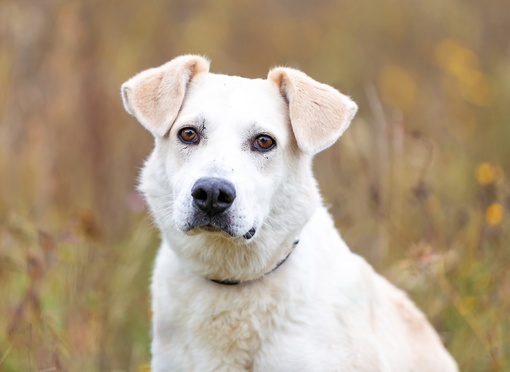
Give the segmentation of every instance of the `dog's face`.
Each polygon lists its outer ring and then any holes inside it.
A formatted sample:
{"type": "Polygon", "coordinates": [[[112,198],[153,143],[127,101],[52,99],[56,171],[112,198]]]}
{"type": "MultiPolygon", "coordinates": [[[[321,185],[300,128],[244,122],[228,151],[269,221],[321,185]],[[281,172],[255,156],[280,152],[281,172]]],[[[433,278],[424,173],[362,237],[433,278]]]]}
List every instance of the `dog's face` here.
{"type": "Polygon", "coordinates": [[[252,80],[213,74],[199,74],[190,83],[181,110],[167,136],[160,144],[165,147],[166,165],[165,169],[174,195],[173,220],[178,230],[190,234],[214,233],[248,241],[254,238],[267,220],[274,196],[283,187],[282,182],[288,178],[289,167],[296,146],[293,144],[284,101],[276,87],[263,80],[252,80]]]}
{"type": "Polygon", "coordinates": [[[332,88],[318,83],[296,70],[281,68],[272,70],[267,79],[249,79],[208,73],[208,62],[199,56],[182,56],[156,69],[144,71],[124,84],[122,93],[126,109],[154,134],[156,146],[142,173],[141,189],[145,194],[164,237],[179,256],[201,275],[220,279],[249,280],[261,276],[279,261],[320,201],[310,170],[311,156],[333,143],[347,127],[356,109],[355,103],[332,88]]]}

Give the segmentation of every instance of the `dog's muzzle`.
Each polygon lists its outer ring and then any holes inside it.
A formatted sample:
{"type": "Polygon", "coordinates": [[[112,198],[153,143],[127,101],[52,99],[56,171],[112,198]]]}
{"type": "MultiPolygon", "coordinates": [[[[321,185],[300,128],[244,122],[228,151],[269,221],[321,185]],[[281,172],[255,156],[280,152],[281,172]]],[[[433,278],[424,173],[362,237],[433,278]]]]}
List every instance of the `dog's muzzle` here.
{"type": "MultiPolygon", "coordinates": [[[[227,212],[232,205],[236,197],[236,193],[235,186],[230,182],[222,178],[210,177],[205,177],[197,180],[191,190],[195,212],[191,223],[190,228],[201,228],[209,232],[223,231],[232,236],[237,236],[232,229],[232,216],[227,212]]],[[[244,239],[249,240],[255,235],[255,228],[252,228],[242,236],[244,239]]]]}

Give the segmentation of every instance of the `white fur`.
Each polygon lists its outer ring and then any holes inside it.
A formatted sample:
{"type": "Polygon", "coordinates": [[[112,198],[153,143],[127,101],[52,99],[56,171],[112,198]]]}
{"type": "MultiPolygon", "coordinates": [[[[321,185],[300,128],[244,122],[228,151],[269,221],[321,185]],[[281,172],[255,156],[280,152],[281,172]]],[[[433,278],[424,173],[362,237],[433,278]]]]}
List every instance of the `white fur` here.
{"type": "MultiPolygon", "coordinates": [[[[152,371],[456,371],[456,365],[423,315],[401,292],[376,273],[364,260],[351,252],[337,233],[331,218],[323,206],[311,169],[311,155],[332,143],[348,125],[356,107],[347,97],[291,69],[278,69],[279,78],[253,80],[204,72],[190,75],[183,104],[170,127],[164,129],[157,123],[143,122],[155,135],[155,147],[142,172],[140,188],[145,195],[162,235],[162,244],[156,260],[152,284],[153,314],[152,371]],[[190,190],[200,177],[218,177],[230,181],[236,188],[237,197],[227,212],[231,222],[228,232],[189,228],[195,212],[190,190]],[[330,101],[340,107],[321,110],[337,117],[329,123],[316,122],[309,130],[306,122],[295,118],[320,117],[311,112],[302,113],[298,107],[309,98],[318,101],[330,101]],[[204,135],[198,145],[184,145],[177,137],[179,130],[188,126],[200,127],[204,135]],[[255,151],[249,145],[260,132],[271,136],[278,142],[275,149],[263,153],[255,151]],[[289,252],[296,237],[300,242],[282,266],[268,274],[289,252]],[[290,82],[299,87],[300,99],[286,94],[290,82]],[[242,281],[240,285],[228,286],[212,282],[208,279],[242,281]],[[248,240],[242,236],[253,227],[257,229],[254,237],[248,240]],[[315,130],[321,125],[332,126],[328,131],[315,130]]],[[[143,107],[145,102],[130,102],[130,92],[138,89],[131,79],[128,94],[123,94],[127,107],[143,107]]],[[[156,97],[165,93],[166,86],[158,86],[160,93],[149,95],[156,97]]],[[[314,110],[315,104],[305,105],[307,110],[314,110]]],[[[146,107],[159,107],[153,101],[146,107]]]]}

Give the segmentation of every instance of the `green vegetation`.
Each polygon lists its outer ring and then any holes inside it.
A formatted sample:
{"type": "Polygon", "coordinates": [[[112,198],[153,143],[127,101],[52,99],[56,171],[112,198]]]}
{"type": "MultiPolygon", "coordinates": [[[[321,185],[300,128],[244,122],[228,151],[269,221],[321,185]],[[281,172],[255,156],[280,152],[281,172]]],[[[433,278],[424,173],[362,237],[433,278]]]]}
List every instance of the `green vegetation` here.
{"type": "Polygon", "coordinates": [[[137,171],[152,147],[150,134],[123,111],[119,94],[120,84],[138,71],[163,63],[182,53],[200,53],[212,58],[212,71],[264,78],[270,66],[281,64],[296,67],[352,96],[361,109],[342,140],[315,160],[315,170],[328,205],[347,243],[410,295],[435,325],[463,371],[510,371],[510,145],[510,3],[505,0],[357,1],[312,0],[168,1],[53,1],[3,0],[0,5],[0,371],[47,371],[146,370],[149,357],[150,314],[148,285],[158,237],[135,189],[137,171]]]}

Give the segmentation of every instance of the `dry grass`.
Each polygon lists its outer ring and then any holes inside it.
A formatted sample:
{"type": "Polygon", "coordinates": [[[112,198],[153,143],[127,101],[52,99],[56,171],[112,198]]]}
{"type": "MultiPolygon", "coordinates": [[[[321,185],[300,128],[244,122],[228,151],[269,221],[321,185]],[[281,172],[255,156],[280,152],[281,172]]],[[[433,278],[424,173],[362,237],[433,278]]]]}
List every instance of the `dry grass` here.
{"type": "Polygon", "coordinates": [[[510,222],[510,74],[509,61],[510,5],[504,1],[469,2],[457,0],[418,2],[384,0],[370,5],[353,1],[271,1],[207,2],[63,1],[6,0],[0,3],[0,360],[0,371],[47,371],[146,370],[149,357],[149,312],[147,287],[158,238],[134,189],[137,171],[151,147],[151,137],[122,110],[118,89],[131,74],[185,52],[203,53],[212,57],[214,71],[251,76],[264,76],[269,66],[285,64],[301,68],[317,79],[337,86],[355,98],[361,109],[351,128],[339,143],[316,159],[316,172],[328,204],[347,243],[397,284],[407,290],[440,332],[463,371],[501,371],[510,369],[510,222]]]}

